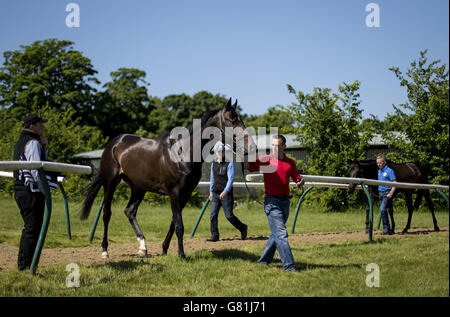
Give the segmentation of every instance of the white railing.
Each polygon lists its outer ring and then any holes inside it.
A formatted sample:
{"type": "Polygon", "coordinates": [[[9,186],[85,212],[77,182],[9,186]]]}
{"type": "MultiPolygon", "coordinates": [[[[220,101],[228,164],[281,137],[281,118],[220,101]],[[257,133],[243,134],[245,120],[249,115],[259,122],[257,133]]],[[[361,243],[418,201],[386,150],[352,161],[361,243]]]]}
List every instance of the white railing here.
{"type": "MultiPolygon", "coordinates": [[[[363,184],[374,186],[379,186],[379,185],[399,188],[414,189],[419,189],[432,190],[437,189],[449,191],[449,186],[447,185],[428,184],[412,183],[397,182],[381,181],[370,179],[361,178],[341,177],[329,176],[307,175],[302,175],[302,178],[306,181],[330,183],[349,184],[349,183],[358,184],[365,183],[363,184]]],[[[264,174],[246,174],[246,180],[251,181],[262,178],[264,174]]]]}
{"type": "Polygon", "coordinates": [[[42,161],[0,161],[0,171],[12,171],[26,169],[30,170],[42,168],[47,171],[60,172],[64,173],[87,174],[92,173],[92,168],[89,166],[84,166],[72,164],[61,163],[42,161]]]}
{"type": "MultiPolygon", "coordinates": [[[[11,172],[6,172],[0,171],[0,177],[14,178],[14,174],[11,172]]],[[[58,176],[57,179],[58,183],[64,182],[65,178],[61,176],[58,176]]]]}
{"type": "MultiPolygon", "coordinates": [[[[304,186],[309,187],[330,187],[337,188],[348,189],[348,184],[338,183],[313,182],[305,182],[304,186]]],[[[234,182],[233,185],[234,188],[245,188],[247,184],[248,189],[249,188],[263,188],[265,183],[261,182],[234,182]]],[[[208,187],[210,186],[210,182],[202,181],[198,183],[198,187],[208,187]]],[[[357,185],[355,189],[362,189],[361,185],[357,185]]],[[[294,186],[296,185],[293,181],[292,183],[291,181],[290,186],[294,186]]]]}

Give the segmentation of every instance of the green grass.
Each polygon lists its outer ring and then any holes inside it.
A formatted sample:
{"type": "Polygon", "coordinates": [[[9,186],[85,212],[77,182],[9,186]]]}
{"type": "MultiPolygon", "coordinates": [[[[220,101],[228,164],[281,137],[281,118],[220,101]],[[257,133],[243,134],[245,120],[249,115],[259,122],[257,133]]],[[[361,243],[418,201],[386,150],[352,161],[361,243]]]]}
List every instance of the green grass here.
{"type": "Polygon", "coordinates": [[[80,288],[66,288],[65,281],[68,273],[63,265],[40,269],[35,277],[23,272],[11,271],[0,274],[0,296],[175,296],[195,297],[200,296],[276,297],[345,296],[449,296],[448,245],[448,236],[424,236],[399,239],[377,239],[377,243],[355,242],[328,244],[309,244],[292,247],[298,273],[282,272],[279,259],[269,266],[254,263],[262,251],[262,247],[248,247],[236,250],[200,251],[189,255],[186,263],[180,261],[176,254],[142,260],[136,259],[102,265],[80,266],[80,288]],[[366,265],[370,263],[377,263],[380,268],[380,287],[368,288],[365,283],[367,275],[366,265]]]}
{"type": "MultiPolygon", "coordinates": [[[[98,206],[100,201],[95,202],[88,220],[84,221],[79,220],[80,203],[69,203],[72,239],[68,241],[63,200],[55,198],[53,202],[52,215],[45,243],[46,248],[90,246],[88,239],[98,206]]],[[[363,231],[365,227],[365,211],[360,209],[344,212],[324,212],[319,208],[305,204],[300,210],[294,233],[363,231]]],[[[152,206],[144,201],[140,206],[137,216],[138,221],[147,241],[163,241],[167,233],[172,216],[172,213],[169,206],[152,206]]],[[[18,245],[23,224],[19,211],[14,199],[2,198],[0,202],[0,243],[4,242],[18,245]]],[[[117,202],[112,205],[112,215],[109,227],[109,239],[111,243],[119,243],[136,242],[136,237],[124,213],[126,202],[117,202]]],[[[259,204],[247,205],[242,204],[234,209],[234,213],[243,222],[249,225],[249,236],[268,236],[269,230],[265,214],[259,204]]],[[[197,207],[186,207],[183,211],[183,219],[186,239],[188,238],[195,224],[201,209],[197,207]]],[[[413,213],[411,227],[425,227],[432,228],[432,220],[429,212],[425,207],[413,213]]],[[[239,232],[227,221],[222,210],[219,214],[219,229],[221,237],[228,237],[239,236],[239,232]]],[[[210,236],[210,223],[209,219],[210,207],[209,205],[198,227],[194,237],[202,237],[206,238],[210,236]]],[[[398,232],[404,228],[408,216],[405,209],[397,208],[394,215],[398,232]]],[[[449,212],[441,210],[435,213],[440,227],[444,227],[449,225],[449,212]]],[[[93,244],[100,244],[103,233],[103,222],[100,216],[93,244]]],[[[294,199],[287,227],[290,234],[297,201],[294,199]]],[[[376,227],[378,219],[378,210],[374,209],[374,223],[376,227]]]]}
{"type": "MultiPolygon", "coordinates": [[[[39,267],[36,275],[14,270],[0,272],[0,296],[206,296],[271,297],[336,296],[449,296],[449,240],[447,235],[410,236],[399,239],[377,237],[374,243],[356,241],[324,244],[314,243],[291,245],[298,273],[281,272],[282,265],[277,254],[274,262],[269,267],[255,263],[264,247],[247,247],[216,251],[200,251],[187,254],[188,262],[183,262],[175,255],[142,259],[132,258],[126,261],[101,265],[80,266],[80,288],[66,288],[67,273],[64,266],[39,267]],[[368,273],[365,266],[370,263],[377,263],[380,268],[380,287],[367,288],[365,281],[368,273]]],[[[311,206],[302,208],[296,227],[296,233],[359,231],[364,230],[364,214],[360,209],[342,213],[325,213],[311,206]]],[[[55,199],[51,222],[44,248],[61,247],[75,247],[91,245],[87,241],[98,204],[94,207],[87,222],[79,221],[77,213],[79,205],[71,204],[72,241],[67,240],[63,203],[55,199]]],[[[166,235],[172,214],[167,206],[153,207],[143,202],[137,216],[147,240],[162,241],[166,235]]],[[[0,242],[18,245],[22,221],[17,207],[13,199],[0,199],[0,242]]],[[[123,212],[125,203],[118,203],[113,205],[113,215],[110,225],[110,243],[136,242],[133,231],[123,212]]],[[[244,222],[249,224],[249,236],[267,236],[269,232],[266,217],[258,204],[248,208],[244,206],[236,208],[235,213],[244,222]]],[[[188,239],[201,208],[186,208],[183,213],[185,229],[185,239],[188,239]]],[[[426,209],[414,213],[412,227],[432,227],[431,216],[426,209]]],[[[221,237],[238,236],[238,232],[228,223],[221,212],[219,222],[221,237]]],[[[209,207],[194,237],[209,237],[209,207]]],[[[397,229],[402,229],[406,222],[407,213],[400,209],[396,214],[397,229]]],[[[440,227],[448,227],[449,211],[439,211],[437,217],[440,227]]],[[[100,245],[100,238],[103,226],[100,219],[94,244],[100,245]]],[[[291,208],[291,216],[287,224],[289,232],[295,208],[291,208]]]]}

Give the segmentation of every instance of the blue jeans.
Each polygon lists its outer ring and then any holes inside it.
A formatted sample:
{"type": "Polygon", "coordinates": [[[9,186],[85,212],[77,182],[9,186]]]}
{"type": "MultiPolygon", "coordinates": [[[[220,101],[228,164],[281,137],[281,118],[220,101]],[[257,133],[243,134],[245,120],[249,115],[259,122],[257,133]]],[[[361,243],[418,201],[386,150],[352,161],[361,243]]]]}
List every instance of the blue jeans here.
{"type": "Polygon", "coordinates": [[[288,241],[288,233],[285,225],[289,215],[290,200],[266,195],[264,201],[264,210],[267,216],[270,229],[271,229],[271,234],[263,252],[258,262],[268,264],[272,262],[276,250],[278,250],[283,266],[283,270],[291,271],[295,271],[294,260],[288,241]]]}
{"type": "Polygon", "coordinates": [[[392,200],[393,198],[390,199],[385,196],[389,193],[389,190],[385,191],[379,192],[380,205],[380,209],[383,225],[383,231],[390,230],[390,227],[388,213],[388,209],[392,214],[393,212],[393,204],[392,200]]]}

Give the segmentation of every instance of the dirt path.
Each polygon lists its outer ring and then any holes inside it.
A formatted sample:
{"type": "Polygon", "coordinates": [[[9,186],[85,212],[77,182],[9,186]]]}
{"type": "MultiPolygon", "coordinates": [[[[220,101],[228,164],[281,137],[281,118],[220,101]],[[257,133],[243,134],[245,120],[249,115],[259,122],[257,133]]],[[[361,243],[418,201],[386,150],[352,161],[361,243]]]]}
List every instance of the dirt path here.
{"type": "MultiPolygon", "coordinates": [[[[107,259],[101,259],[101,247],[98,245],[90,247],[44,249],[41,255],[39,265],[41,267],[57,265],[64,265],[74,262],[82,265],[99,264],[110,262],[114,262],[125,261],[136,257],[138,246],[138,242],[116,245],[112,244],[109,248],[110,257],[107,259]]],[[[235,249],[247,246],[264,246],[267,240],[266,236],[250,236],[247,240],[243,241],[236,237],[222,239],[217,242],[208,242],[203,238],[190,239],[188,238],[184,240],[184,248],[186,254],[201,250],[212,250],[235,249]]],[[[332,232],[326,233],[294,234],[289,236],[289,241],[291,245],[310,243],[332,243],[353,240],[351,241],[368,240],[368,235],[363,232],[332,232]]],[[[18,247],[10,244],[0,243],[0,271],[17,269],[17,261],[18,247]]],[[[448,235],[449,227],[443,227],[440,232],[434,232],[432,228],[420,228],[410,229],[409,233],[404,235],[398,234],[390,236],[382,236],[388,238],[401,238],[413,236],[430,234],[435,235],[448,235]]],[[[161,242],[147,242],[147,247],[149,252],[149,256],[161,256],[161,242]]],[[[177,247],[176,238],[174,238],[171,244],[168,253],[177,254],[177,247]]],[[[374,238],[380,237],[380,232],[374,232],[374,238]]]]}

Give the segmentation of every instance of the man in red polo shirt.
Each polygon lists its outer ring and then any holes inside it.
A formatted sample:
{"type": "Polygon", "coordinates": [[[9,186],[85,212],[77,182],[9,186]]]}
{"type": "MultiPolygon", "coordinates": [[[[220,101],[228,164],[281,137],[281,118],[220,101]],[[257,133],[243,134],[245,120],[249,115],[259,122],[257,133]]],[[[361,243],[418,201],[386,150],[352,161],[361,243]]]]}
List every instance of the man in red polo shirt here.
{"type": "Polygon", "coordinates": [[[298,187],[303,186],[304,181],[298,172],[296,165],[294,161],[286,157],[284,151],[286,147],[286,138],[282,135],[275,135],[272,140],[272,153],[268,155],[264,155],[260,157],[254,162],[248,162],[244,166],[252,172],[259,171],[263,172],[265,188],[264,209],[267,216],[271,233],[265,248],[258,262],[268,265],[272,262],[276,250],[278,250],[285,271],[295,272],[294,259],[288,241],[288,234],[285,224],[288,218],[290,205],[289,196],[289,183],[291,178],[295,181],[298,187]]]}

